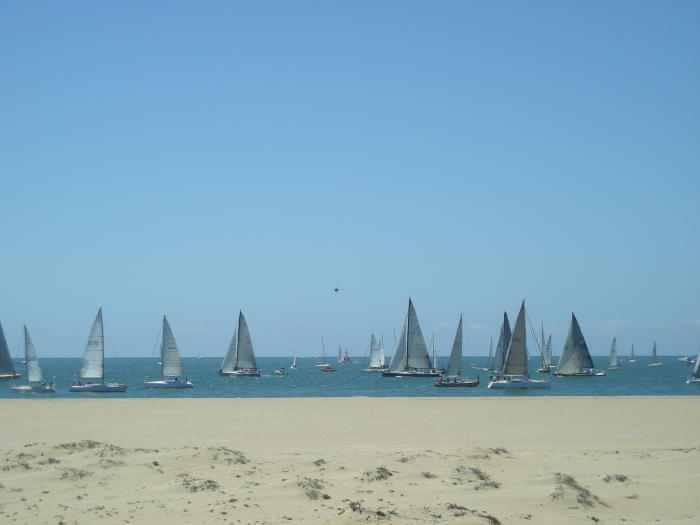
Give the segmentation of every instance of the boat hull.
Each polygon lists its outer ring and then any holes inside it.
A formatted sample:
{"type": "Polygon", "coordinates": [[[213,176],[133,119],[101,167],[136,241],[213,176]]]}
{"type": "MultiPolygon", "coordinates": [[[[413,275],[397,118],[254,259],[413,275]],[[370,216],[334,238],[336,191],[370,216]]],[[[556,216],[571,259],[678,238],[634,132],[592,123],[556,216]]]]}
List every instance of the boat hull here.
{"type": "Polygon", "coordinates": [[[188,380],[184,381],[167,379],[169,380],[164,380],[148,381],[143,384],[147,388],[168,388],[166,389],[175,388],[193,388],[193,383],[188,380]]]}
{"type": "Polygon", "coordinates": [[[75,384],[70,386],[69,392],[98,392],[102,393],[119,392],[125,392],[127,388],[127,384],[111,383],[107,383],[99,384],[92,383],[88,384],[75,384]]]}
{"type": "Polygon", "coordinates": [[[660,366],[664,363],[656,362],[658,363],[651,363],[647,365],[649,366],[660,366]]]}
{"type": "Polygon", "coordinates": [[[453,381],[440,379],[433,385],[436,387],[450,388],[461,387],[475,387],[479,385],[480,381],[479,379],[473,380],[459,380],[453,381]]]}
{"type": "Polygon", "coordinates": [[[21,377],[21,374],[20,374],[14,373],[16,374],[0,374],[0,380],[5,379],[16,379],[21,377]]]}
{"type": "Polygon", "coordinates": [[[505,378],[503,379],[498,379],[490,381],[488,385],[488,389],[551,389],[551,384],[549,380],[537,380],[521,378],[505,378]]]}
{"type": "Polygon", "coordinates": [[[387,370],[387,367],[368,367],[370,368],[362,369],[361,372],[366,373],[379,372],[383,372],[387,370]]]}
{"type": "Polygon", "coordinates": [[[623,368],[620,366],[610,366],[609,365],[608,370],[619,370],[623,368]]]}
{"type": "Polygon", "coordinates": [[[427,370],[423,371],[419,370],[415,370],[411,371],[395,372],[386,371],[382,372],[382,377],[441,377],[445,371],[439,370],[427,370]]]}
{"type": "Polygon", "coordinates": [[[52,384],[43,384],[41,385],[23,385],[11,386],[10,389],[15,392],[22,393],[55,393],[55,386],[52,384]]]}
{"type": "Polygon", "coordinates": [[[236,370],[229,372],[220,370],[219,374],[223,376],[236,377],[261,377],[261,371],[258,369],[244,369],[240,370],[236,370]]]}
{"type": "Polygon", "coordinates": [[[700,378],[691,378],[686,381],[687,384],[696,383],[700,384],[700,378]]]}
{"type": "Polygon", "coordinates": [[[608,375],[604,372],[600,371],[587,371],[585,372],[581,372],[565,374],[561,373],[554,373],[555,376],[562,377],[586,377],[599,376],[603,376],[608,375]]]}

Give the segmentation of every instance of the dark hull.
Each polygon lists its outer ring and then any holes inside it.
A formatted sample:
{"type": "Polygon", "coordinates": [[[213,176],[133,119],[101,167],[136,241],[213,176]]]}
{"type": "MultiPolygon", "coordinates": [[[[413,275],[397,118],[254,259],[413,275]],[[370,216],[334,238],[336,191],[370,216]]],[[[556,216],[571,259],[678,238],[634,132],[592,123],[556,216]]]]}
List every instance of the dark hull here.
{"type": "Polygon", "coordinates": [[[431,377],[441,377],[443,373],[439,371],[421,372],[392,372],[386,371],[381,373],[383,377],[431,377]]]}

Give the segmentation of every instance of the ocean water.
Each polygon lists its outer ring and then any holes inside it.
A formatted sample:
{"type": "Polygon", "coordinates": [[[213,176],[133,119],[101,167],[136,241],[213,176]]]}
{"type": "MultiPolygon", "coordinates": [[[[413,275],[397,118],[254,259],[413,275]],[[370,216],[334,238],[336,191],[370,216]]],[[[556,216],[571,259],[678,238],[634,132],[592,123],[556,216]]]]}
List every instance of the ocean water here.
{"type": "MultiPolygon", "coordinates": [[[[195,385],[190,389],[148,389],[143,386],[144,380],[157,378],[159,369],[154,358],[114,358],[105,360],[106,381],[127,382],[128,388],[125,393],[72,393],[68,391],[73,376],[79,372],[82,362],[82,358],[45,358],[40,360],[45,377],[53,377],[57,388],[55,394],[18,394],[9,390],[11,384],[23,384],[25,374],[24,365],[17,365],[17,372],[24,374],[21,379],[0,382],[0,398],[88,398],[111,397],[146,398],[267,398],[290,397],[345,397],[360,396],[383,397],[410,397],[549,396],[700,395],[700,384],[685,384],[692,368],[673,357],[660,357],[663,366],[649,367],[650,357],[639,357],[636,363],[623,362],[622,370],[610,370],[605,377],[550,377],[552,390],[509,391],[486,389],[489,373],[472,369],[470,365],[485,366],[487,358],[469,357],[463,360],[463,376],[473,378],[480,376],[482,384],[473,388],[437,388],[433,386],[435,380],[428,378],[385,378],[379,373],[362,373],[368,362],[358,359],[347,365],[333,364],[338,372],[325,374],[312,365],[317,358],[297,358],[297,370],[289,370],[289,376],[274,376],[273,371],[279,367],[288,367],[292,358],[261,357],[256,360],[264,375],[259,378],[243,378],[222,377],[217,374],[222,358],[182,358],[185,374],[195,385]]],[[[606,369],[607,357],[594,358],[596,367],[606,369]]],[[[530,370],[537,370],[540,360],[532,358],[529,363],[530,370]]],[[[549,376],[535,372],[533,378],[549,376]]],[[[447,358],[439,361],[440,366],[446,366],[447,358]]]]}

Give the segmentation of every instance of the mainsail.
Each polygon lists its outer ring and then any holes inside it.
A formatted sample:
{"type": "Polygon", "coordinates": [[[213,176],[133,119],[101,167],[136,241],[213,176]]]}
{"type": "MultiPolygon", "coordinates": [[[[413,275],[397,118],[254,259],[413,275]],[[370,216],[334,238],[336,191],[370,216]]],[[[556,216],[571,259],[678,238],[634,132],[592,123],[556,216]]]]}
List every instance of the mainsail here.
{"type": "Polygon", "coordinates": [[[698,378],[700,378],[700,351],[699,351],[695,361],[695,363],[691,373],[693,377],[698,378]]]}
{"type": "Polygon", "coordinates": [[[656,340],[653,345],[651,361],[651,363],[658,363],[657,354],[657,347],[656,340]]]}
{"type": "Polygon", "coordinates": [[[617,350],[616,337],[614,337],[612,343],[610,351],[609,361],[608,366],[611,367],[619,367],[619,360],[617,350]]]}
{"type": "Polygon", "coordinates": [[[178,377],[183,375],[180,357],[176,341],[168,321],[164,314],[163,319],[163,330],[161,346],[161,360],[162,366],[161,371],[163,377],[178,377]]]}
{"type": "Polygon", "coordinates": [[[0,325],[0,376],[16,376],[13,363],[1,324],[0,325]]]}
{"type": "Polygon", "coordinates": [[[462,316],[460,316],[460,320],[457,329],[446,373],[447,377],[459,376],[461,375],[462,353],[462,316]]]}
{"type": "Polygon", "coordinates": [[[629,360],[635,360],[636,358],[635,359],[634,345],[631,345],[630,356],[629,360]]]}
{"type": "Polygon", "coordinates": [[[502,373],[506,375],[528,376],[527,365],[527,354],[525,315],[525,305],[523,300],[516,322],[507,352],[505,358],[502,373]]]}
{"type": "Polygon", "coordinates": [[[381,368],[383,365],[383,357],[380,352],[380,348],[374,334],[371,335],[370,350],[370,357],[369,368],[381,368]]]}
{"type": "Polygon", "coordinates": [[[104,375],[104,340],[102,310],[100,306],[92,327],[86,346],[84,354],[83,363],[80,373],[80,377],[86,379],[102,379],[104,375]]]}
{"type": "Polygon", "coordinates": [[[566,341],[557,366],[557,373],[562,375],[579,374],[591,369],[594,367],[593,362],[583,335],[578,322],[573,312],[566,341]]]}
{"type": "Polygon", "coordinates": [[[548,339],[544,349],[544,359],[547,365],[551,365],[552,363],[552,342],[551,333],[548,337],[548,339]]]}
{"type": "Polygon", "coordinates": [[[496,373],[501,373],[504,365],[506,352],[510,344],[511,336],[511,330],[507,314],[505,311],[496,350],[493,361],[492,371],[496,373]]]}
{"type": "Polygon", "coordinates": [[[235,368],[239,369],[243,368],[248,369],[253,369],[257,368],[252,342],[247,323],[242,311],[239,314],[237,350],[235,368]]]}
{"type": "Polygon", "coordinates": [[[423,337],[416,313],[410,298],[409,303],[408,310],[399,340],[389,366],[389,372],[403,372],[408,368],[425,369],[429,369],[431,365],[426,344],[423,337]]]}
{"type": "Polygon", "coordinates": [[[42,372],[38,360],[35,348],[26,326],[23,327],[24,335],[25,357],[27,368],[27,378],[28,382],[41,382],[43,378],[42,372]]]}

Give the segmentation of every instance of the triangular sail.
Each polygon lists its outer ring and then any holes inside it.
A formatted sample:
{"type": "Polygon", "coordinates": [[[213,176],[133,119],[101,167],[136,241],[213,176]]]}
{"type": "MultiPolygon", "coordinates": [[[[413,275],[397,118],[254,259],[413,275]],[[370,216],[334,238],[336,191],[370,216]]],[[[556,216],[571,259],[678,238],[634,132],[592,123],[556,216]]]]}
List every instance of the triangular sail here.
{"type": "Polygon", "coordinates": [[[460,316],[460,320],[458,326],[448,364],[446,375],[451,377],[454,376],[461,376],[462,348],[462,316],[460,316]]]}
{"type": "Polygon", "coordinates": [[[163,316],[163,332],[161,346],[161,359],[162,365],[161,369],[163,377],[178,377],[183,375],[180,357],[176,341],[170,326],[165,316],[163,316]]]}
{"type": "Polygon", "coordinates": [[[409,298],[407,344],[407,364],[409,368],[426,369],[431,368],[431,363],[427,348],[412,301],[409,298]]]}
{"type": "Polygon", "coordinates": [[[0,325],[0,375],[10,375],[14,376],[15,374],[14,366],[9,350],[1,324],[0,325]]]}
{"type": "Polygon", "coordinates": [[[654,363],[658,363],[657,356],[657,347],[656,342],[654,342],[652,351],[652,355],[651,362],[654,363]]]}
{"type": "Polygon", "coordinates": [[[102,309],[100,308],[94,321],[86,346],[84,354],[83,363],[80,373],[80,377],[86,379],[102,379],[104,375],[104,339],[102,313],[102,309]]]}
{"type": "Polygon", "coordinates": [[[700,378],[700,349],[696,358],[694,366],[691,373],[693,377],[700,378]]]}
{"type": "Polygon", "coordinates": [[[25,357],[27,369],[27,378],[28,382],[41,382],[43,378],[42,372],[38,360],[35,348],[26,326],[23,327],[24,335],[25,357]]]}
{"type": "Polygon", "coordinates": [[[575,315],[572,312],[572,316],[567,337],[557,368],[557,373],[566,374],[572,374],[581,373],[588,369],[592,369],[594,366],[585,340],[575,315]]]}
{"type": "Polygon", "coordinates": [[[238,333],[237,352],[235,366],[238,369],[256,369],[256,362],[251,338],[246,320],[241,311],[239,315],[238,333]]]}
{"type": "Polygon", "coordinates": [[[506,312],[504,312],[503,320],[497,345],[493,361],[493,366],[492,371],[496,373],[502,372],[505,360],[505,355],[509,345],[512,335],[508,317],[506,312]]]}
{"type": "Polygon", "coordinates": [[[408,315],[407,313],[400,336],[393,355],[388,367],[388,372],[404,372],[407,366],[407,356],[406,347],[408,324],[408,315]]]}
{"type": "Polygon", "coordinates": [[[372,334],[370,344],[370,357],[369,368],[382,368],[382,357],[380,354],[380,348],[374,334],[372,334]]]}
{"type": "Polygon", "coordinates": [[[552,340],[551,333],[548,337],[547,344],[546,342],[544,353],[547,364],[551,366],[552,362],[552,340]]]}
{"type": "Polygon", "coordinates": [[[227,353],[224,358],[221,365],[221,372],[230,373],[234,371],[234,364],[236,352],[237,334],[237,330],[235,330],[229,346],[227,353]]]}
{"type": "Polygon", "coordinates": [[[608,367],[618,367],[619,365],[619,360],[617,350],[616,337],[614,337],[612,343],[610,351],[609,361],[608,365],[610,366],[608,367]]]}
{"type": "Polygon", "coordinates": [[[337,362],[339,363],[343,363],[343,354],[341,346],[339,344],[338,353],[338,358],[337,362]]]}
{"type": "Polygon", "coordinates": [[[631,345],[630,356],[630,360],[634,360],[635,358],[634,345],[631,345]]]}
{"type": "Polygon", "coordinates": [[[385,364],[385,360],[383,342],[383,333],[382,336],[380,340],[378,352],[379,356],[380,367],[384,368],[385,364]]]}
{"type": "Polygon", "coordinates": [[[517,375],[527,376],[527,351],[526,336],[525,313],[525,305],[523,300],[516,322],[506,355],[502,373],[505,375],[517,375]]]}

